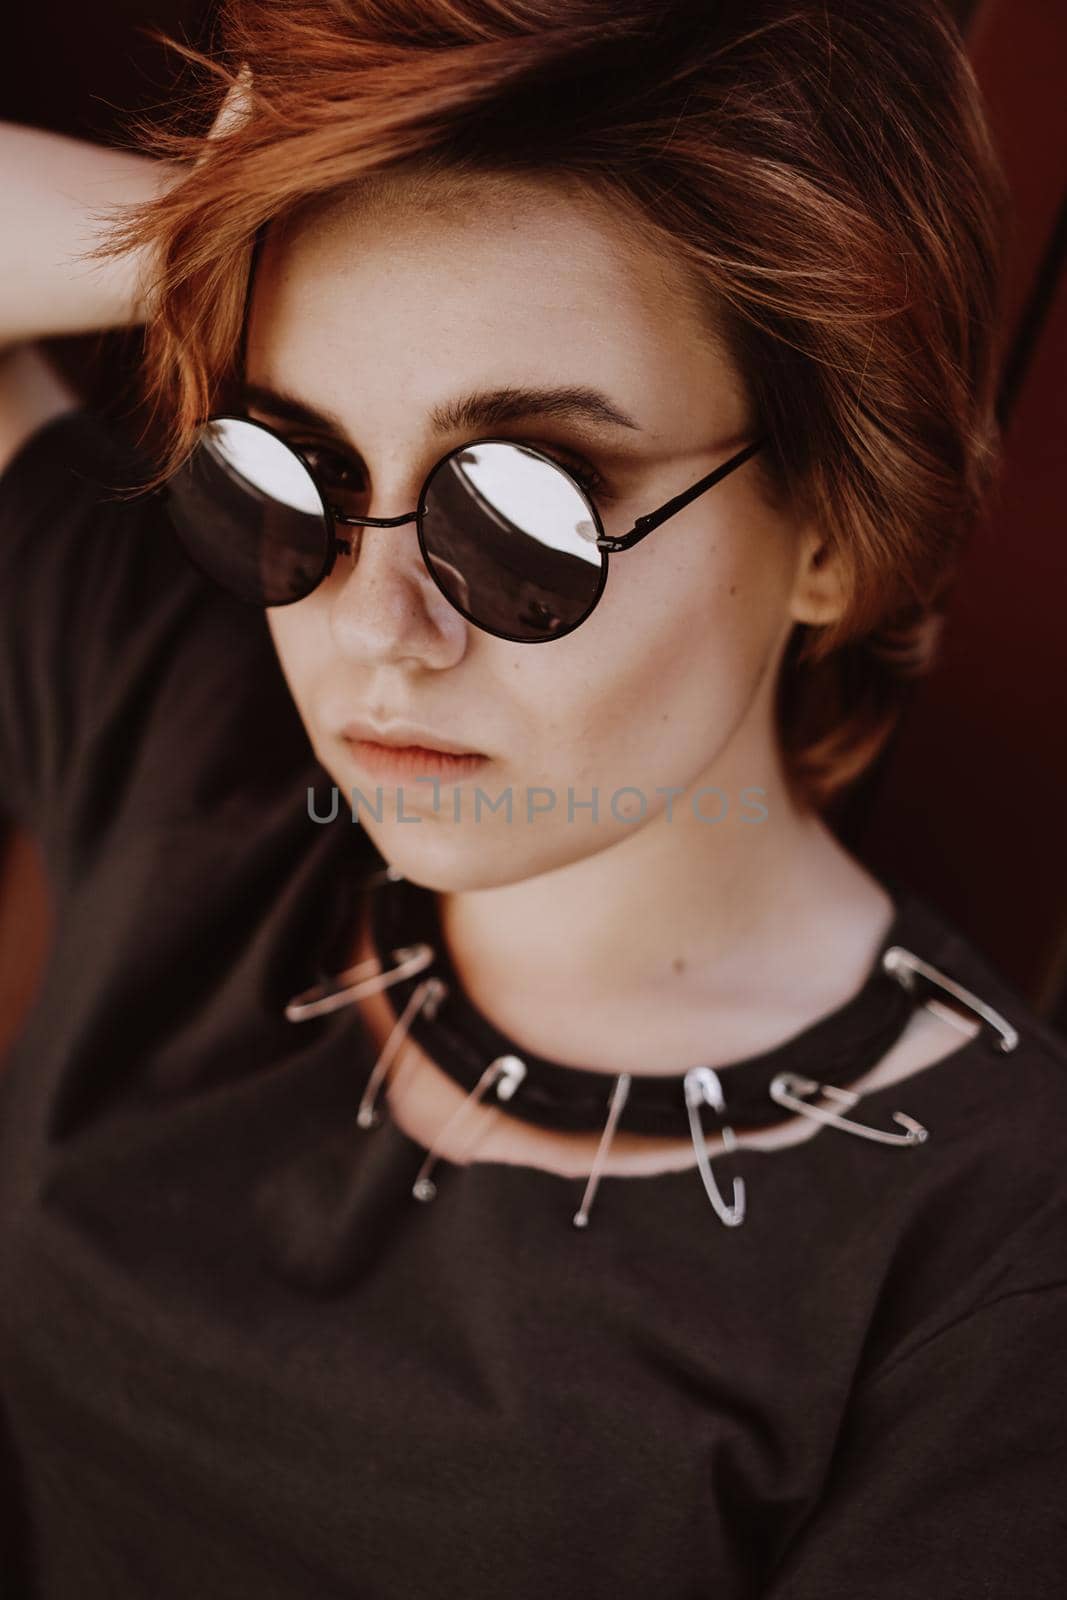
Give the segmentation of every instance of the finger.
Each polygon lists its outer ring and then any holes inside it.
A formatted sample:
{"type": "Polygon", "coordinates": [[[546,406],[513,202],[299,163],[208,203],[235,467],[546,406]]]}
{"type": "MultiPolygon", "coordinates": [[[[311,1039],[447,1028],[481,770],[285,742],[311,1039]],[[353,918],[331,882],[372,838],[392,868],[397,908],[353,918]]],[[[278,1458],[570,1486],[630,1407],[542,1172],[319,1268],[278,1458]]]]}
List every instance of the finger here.
{"type": "Polygon", "coordinates": [[[251,70],[247,63],[242,63],[236,78],[228,90],[213,123],[206,136],[208,140],[224,137],[236,129],[251,111],[251,97],[252,77],[251,70]]]}

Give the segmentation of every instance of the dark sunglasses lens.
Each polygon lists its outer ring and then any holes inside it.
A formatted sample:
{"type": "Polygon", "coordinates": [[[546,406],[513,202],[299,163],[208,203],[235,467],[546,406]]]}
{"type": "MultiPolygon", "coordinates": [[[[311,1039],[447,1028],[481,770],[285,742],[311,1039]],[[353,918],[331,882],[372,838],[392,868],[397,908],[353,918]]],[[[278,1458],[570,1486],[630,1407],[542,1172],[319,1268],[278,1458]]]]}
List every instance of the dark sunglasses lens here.
{"type": "Polygon", "coordinates": [[[237,418],[218,418],[204,425],[192,454],[168,483],[168,502],[173,525],[193,563],[210,578],[240,599],[259,606],[285,605],[308,595],[325,574],[332,534],[316,484],[298,456],[273,434],[257,424],[237,418]]]}
{"type": "Polygon", "coordinates": [[[422,509],[421,526],[425,555],[436,582],[455,606],[477,624],[503,637],[524,641],[545,639],[570,630],[587,615],[598,598],[604,582],[605,559],[595,543],[599,529],[589,502],[568,473],[528,449],[502,441],[472,445],[443,459],[427,483],[422,509]]]}

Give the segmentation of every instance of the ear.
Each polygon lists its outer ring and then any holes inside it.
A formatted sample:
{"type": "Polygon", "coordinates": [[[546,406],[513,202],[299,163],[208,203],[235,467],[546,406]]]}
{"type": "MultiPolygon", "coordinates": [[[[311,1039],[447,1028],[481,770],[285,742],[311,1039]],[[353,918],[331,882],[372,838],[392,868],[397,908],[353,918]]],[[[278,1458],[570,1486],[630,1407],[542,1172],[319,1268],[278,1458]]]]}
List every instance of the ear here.
{"type": "Polygon", "coordinates": [[[840,616],[846,604],[847,592],[840,553],[832,553],[829,545],[817,528],[807,525],[799,533],[794,585],[790,601],[790,614],[795,621],[814,624],[829,624],[840,616]]]}

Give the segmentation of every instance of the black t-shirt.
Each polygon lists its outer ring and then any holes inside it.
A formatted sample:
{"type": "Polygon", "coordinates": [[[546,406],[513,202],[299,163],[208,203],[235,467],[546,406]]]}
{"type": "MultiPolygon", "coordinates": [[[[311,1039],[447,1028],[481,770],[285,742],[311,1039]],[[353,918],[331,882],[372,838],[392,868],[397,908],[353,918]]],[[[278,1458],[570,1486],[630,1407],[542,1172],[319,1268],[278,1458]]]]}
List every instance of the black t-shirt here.
{"type": "MultiPolygon", "coordinates": [[[[1037,1600],[1062,1594],[1067,1547],[1067,1049],[954,928],[925,906],[916,953],[976,993],[1020,1031],[1018,1049],[999,1055],[984,1030],[936,1065],[864,1096],[851,1115],[886,1129],[899,1108],[930,1130],[925,1144],[894,1149],[828,1126],[798,1145],[731,1156],[749,1195],[744,1227],[722,1226],[695,1169],[602,1180],[589,1228],[571,1225],[585,1181],[502,1162],[445,1166],[432,1204],[411,1198],[424,1150],[390,1120],[359,1130],[355,1113],[377,1055],[356,1006],[294,1025],[283,1006],[329,971],[351,930],[352,888],[382,860],[345,808],[323,825],[333,782],[311,752],[262,614],[220,594],[188,564],[156,502],[110,500],[99,483],[121,483],[126,464],[97,420],[78,412],[42,428],[0,481],[0,802],[41,839],[53,894],[55,938],[37,1002],[0,1079],[0,1359],[5,1596],[52,1600],[237,1600],[581,1597],[585,1600],[911,1600],[1037,1600]]],[[[820,1078],[815,1027],[784,1042],[785,1058],[820,1078]]]]}

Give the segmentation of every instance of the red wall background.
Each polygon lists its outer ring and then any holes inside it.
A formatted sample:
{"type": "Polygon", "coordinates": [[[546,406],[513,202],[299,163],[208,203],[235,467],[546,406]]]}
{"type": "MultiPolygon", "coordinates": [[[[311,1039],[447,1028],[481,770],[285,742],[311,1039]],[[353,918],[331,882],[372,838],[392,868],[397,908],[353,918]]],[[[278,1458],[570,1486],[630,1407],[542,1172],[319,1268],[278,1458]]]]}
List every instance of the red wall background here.
{"type": "Polygon", "coordinates": [[[1067,437],[1067,277],[1063,270],[1067,192],[1067,7],[1059,0],[984,0],[972,14],[968,39],[1011,185],[1015,212],[1008,304],[1012,335],[1000,394],[1007,460],[999,500],[963,566],[954,594],[938,667],[923,683],[891,744],[850,809],[840,832],[874,871],[893,871],[938,903],[1042,1013],[1067,1029],[1067,530],[1064,513],[1064,442],[1067,437]]]}

